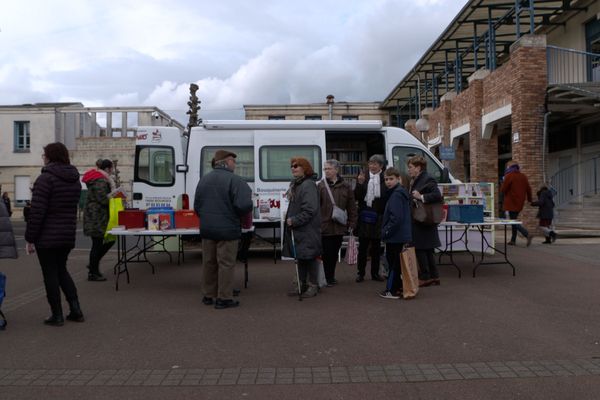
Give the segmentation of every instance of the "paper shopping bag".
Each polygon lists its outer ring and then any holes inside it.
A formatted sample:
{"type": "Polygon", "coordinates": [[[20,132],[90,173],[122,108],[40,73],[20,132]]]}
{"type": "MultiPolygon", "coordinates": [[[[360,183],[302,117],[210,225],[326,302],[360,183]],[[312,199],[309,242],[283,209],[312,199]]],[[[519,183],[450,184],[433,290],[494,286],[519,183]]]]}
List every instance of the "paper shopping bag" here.
{"type": "Polygon", "coordinates": [[[419,289],[418,272],[418,264],[414,247],[406,247],[400,254],[402,282],[403,288],[403,299],[409,299],[414,298],[417,294],[419,289]]]}

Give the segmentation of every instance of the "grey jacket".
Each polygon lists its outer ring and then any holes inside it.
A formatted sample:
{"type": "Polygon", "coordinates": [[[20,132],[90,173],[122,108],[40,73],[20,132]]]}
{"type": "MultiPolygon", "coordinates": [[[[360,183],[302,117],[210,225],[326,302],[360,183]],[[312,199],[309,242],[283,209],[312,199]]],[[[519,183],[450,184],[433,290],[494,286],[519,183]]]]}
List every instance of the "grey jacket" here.
{"type": "Polygon", "coordinates": [[[0,202],[0,258],[17,258],[18,254],[17,252],[15,239],[13,231],[8,212],[3,202],[0,202]]]}
{"type": "Polygon", "coordinates": [[[289,217],[292,221],[291,229],[284,220],[284,237],[283,242],[282,255],[286,257],[292,257],[304,260],[314,259],[321,254],[321,220],[318,187],[313,179],[305,177],[291,182],[288,192],[289,205],[286,216],[286,221],[289,217]],[[292,229],[294,236],[294,243],[292,243],[292,229]]]}
{"type": "Polygon", "coordinates": [[[241,225],[240,218],[251,211],[253,207],[251,189],[243,179],[225,167],[216,166],[213,170],[202,178],[198,183],[195,194],[194,209],[200,220],[200,237],[215,240],[235,240],[241,238],[241,225]]]}

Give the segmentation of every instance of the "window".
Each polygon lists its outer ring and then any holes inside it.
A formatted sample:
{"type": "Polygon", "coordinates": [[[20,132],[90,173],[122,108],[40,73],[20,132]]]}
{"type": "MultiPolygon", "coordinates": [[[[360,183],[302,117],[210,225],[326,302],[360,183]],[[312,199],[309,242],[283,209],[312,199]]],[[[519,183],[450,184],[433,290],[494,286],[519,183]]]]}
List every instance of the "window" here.
{"type": "Polygon", "coordinates": [[[317,146],[299,146],[264,146],[260,148],[260,176],[262,181],[288,181],[292,179],[290,164],[290,159],[294,157],[305,157],[310,163],[320,179],[321,175],[321,149],[317,146]]]}
{"type": "Polygon", "coordinates": [[[359,120],[359,119],[358,115],[343,115],[342,118],[342,120],[359,120]]]}
{"type": "Polygon", "coordinates": [[[232,152],[236,154],[236,162],[235,173],[248,182],[254,182],[254,150],[253,146],[216,147],[215,146],[211,147],[207,146],[202,148],[201,153],[201,157],[200,178],[212,171],[212,167],[211,163],[215,153],[217,150],[221,149],[232,152]]]}
{"type": "Polygon", "coordinates": [[[174,148],[167,146],[136,146],[136,158],[135,163],[136,167],[134,180],[138,182],[144,182],[153,186],[172,186],[175,181],[174,170],[175,172],[174,161],[174,148]]]}
{"type": "Polygon", "coordinates": [[[14,152],[30,152],[30,121],[14,121],[14,152]]]}
{"type": "Polygon", "coordinates": [[[30,176],[15,176],[15,206],[24,206],[27,200],[31,200],[31,190],[30,192],[31,181],[30,176]]]}
{"type": "Polygon", "coordinates": [[[440,182],[442,175],[442,170],[438,164],[429,154],[418,148],[410,147],[398,147],[393,147],[392,154],[394,167],[403,172],[408,173],[407,163],[410,158],[417,155],[424,156],[427,162],[427,171],[429,175],[433,177],[436,181],[440,182]]]}
{"type": "Polygon", "coordinates": [[[285,120],[285,116],[283,115],[269,115],[268,118],[268,120],[285,120]]]}
{"type": "Polygon", "coordinates": [[[322,120],[322,116],[318,115],[307,115],[306,117],[305,115],[305,120],[322,120]]]}
{"type": "Polygon", "coordinates": [[[581,129],[582,136],[581,137],[581,144],[586,145],[598,142],[600,142],[600,123],[584,126],[581,129]]]}

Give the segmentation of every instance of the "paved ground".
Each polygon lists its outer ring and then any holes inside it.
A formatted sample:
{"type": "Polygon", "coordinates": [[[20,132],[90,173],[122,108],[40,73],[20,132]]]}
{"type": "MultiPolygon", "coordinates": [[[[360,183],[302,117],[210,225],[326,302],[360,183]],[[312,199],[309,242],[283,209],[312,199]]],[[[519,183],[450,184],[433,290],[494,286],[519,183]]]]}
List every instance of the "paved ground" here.
{"type": "MultiPolygon", "coordinates": [[[[506,266],[481,266],[475,279],[470,277],[471,263],[467,256],[457,257],[465,272],[460,280],[452,267],[441,267],[442,286],[423,289],[415,301],[385,300],[376,295],[383,284],[371,281],[354,283],[354,267],[341,264],[338,268],[339,286],[323,290],[318,297],[300,302],[285,295],[293,272],[292,262],[273,263],[268,254],[256,254],[250,260],[250,285],[240,295],[241,307],[223,311],[202,305],[199,284],[201,255],[194,249],[187,252],[185,265],[168,264],[166,255],[151,255],[158,268],[154,276],[147,265],[131,266],[131,284],[122,283],[120,291],[114,291],[114,277],[103,283],[85,281],[85,268],[89,243],[80,239],[68,263],[76,280],[87,321],[82,324],[68,323],[62,328],[45,327],[40,321],[49,314],[36,257],[23,255],[17,260],[1,260],[0,265],[8,277],[8,297],[2,307],[9,319],[8,330],[0,333],[0,394],[1,399],[56,398],[283,398],[359,399],[384,397],[482,399],[595,399],[600,389],[600,311],[597,282],[600,278],[599,239],[566,239],[549,246],[538,240],[529,248],[511,248],[511,258],[518,270],[515,278],[506,266]]],[[[116,256],[110,252],[102,267],[108,272],[116,256]]],[[[237,278],[241,288],[242,275],[240,267],[237,278]]]]}

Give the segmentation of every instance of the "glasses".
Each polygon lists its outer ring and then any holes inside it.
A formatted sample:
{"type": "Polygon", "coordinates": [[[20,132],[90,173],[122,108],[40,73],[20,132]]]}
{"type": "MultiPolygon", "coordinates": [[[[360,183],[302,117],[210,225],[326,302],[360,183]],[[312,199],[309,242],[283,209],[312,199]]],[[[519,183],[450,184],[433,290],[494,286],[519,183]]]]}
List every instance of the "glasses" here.
{"type": "Polygon", "coordinates": [[[293,164],[289,167],[291,168],[295,168],[294,169],[299,167],[301,166],[297,164],[293,164]]]}

